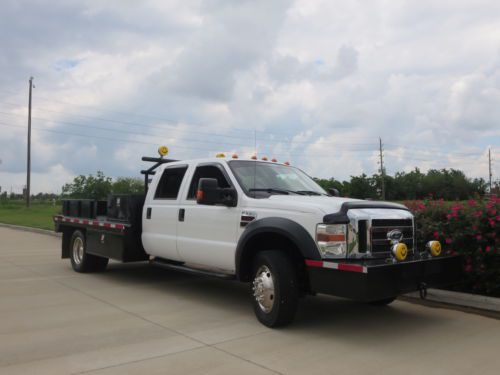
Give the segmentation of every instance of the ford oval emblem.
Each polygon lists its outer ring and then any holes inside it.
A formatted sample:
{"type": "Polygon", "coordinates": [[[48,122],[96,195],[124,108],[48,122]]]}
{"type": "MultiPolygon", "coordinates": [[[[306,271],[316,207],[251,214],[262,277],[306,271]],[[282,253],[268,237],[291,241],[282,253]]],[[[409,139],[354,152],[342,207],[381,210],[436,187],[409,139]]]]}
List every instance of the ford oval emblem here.
{"type": "Polygon", "coordinates": [[[387,239],[391,241],[391,243],[395,243],[400,242],[403,238],[403,233],[401,230],[397,229],[393,229],[387,233],[387,239]]]}

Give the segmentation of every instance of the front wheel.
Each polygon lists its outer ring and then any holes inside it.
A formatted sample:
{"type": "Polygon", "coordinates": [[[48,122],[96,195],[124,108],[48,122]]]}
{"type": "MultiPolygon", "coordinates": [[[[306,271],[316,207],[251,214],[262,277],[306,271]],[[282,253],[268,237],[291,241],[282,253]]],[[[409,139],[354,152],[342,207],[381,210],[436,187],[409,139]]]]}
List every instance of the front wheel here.
{"type": "Polygon", "coordinates": [[[86,252],[86,237],[82,231],[76,230],[72,235],[70,242],[70,253],[71,263],[73,270],[80,273],[102,271],[106,269],[109,259],[93,255],[86,252]]]}
{"type": "Polygon", "coordinates": [[[299,296],[296,269],[290,259],[285,253],[275,250],[261,252],[257,254],[254,264],[252,289],[253,293],[253,303],[254,311],[258,320],[263,324],[269,327],[278,327],[288,325],[293,321],[297,309],[299,296]]]}

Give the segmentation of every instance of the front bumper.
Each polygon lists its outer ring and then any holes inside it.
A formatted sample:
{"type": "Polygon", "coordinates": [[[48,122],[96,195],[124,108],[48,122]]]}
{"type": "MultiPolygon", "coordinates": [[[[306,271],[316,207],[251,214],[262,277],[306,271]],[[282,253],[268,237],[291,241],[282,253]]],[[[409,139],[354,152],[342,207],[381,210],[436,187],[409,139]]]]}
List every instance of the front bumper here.
{"type": "Polygon", "coordinates": [[[460,256],[441,256],[439,257],[413,260],[397,263],[364,262],[366,263],[347,263],[332,261],[306,261],[306,267],[312,292],[321,293],[367,302],[379,300],[418,290],[425,283],[425,287],[433,287],[449,285],[459,281],[462,273],[462,264],[460,256]]]}

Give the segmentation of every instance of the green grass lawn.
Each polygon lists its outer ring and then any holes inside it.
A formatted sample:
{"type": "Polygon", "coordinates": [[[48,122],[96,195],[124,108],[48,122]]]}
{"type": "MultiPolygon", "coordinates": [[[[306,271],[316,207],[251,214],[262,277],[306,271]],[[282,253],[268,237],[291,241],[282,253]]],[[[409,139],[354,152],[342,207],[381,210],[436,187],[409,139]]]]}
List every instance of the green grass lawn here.
{"type": "Polygon", "coordinates": [[[56,203],[56,207],[51,204],[53,203],[40,202],[34,201],[29,209],[27,208],[24,201],[4,201],[0,203],[0,223],[10,224],[52,230],[54,229],[54,224],[52,218],[52,216],[61,212],[61,208],[60,203],[56,203]]]}

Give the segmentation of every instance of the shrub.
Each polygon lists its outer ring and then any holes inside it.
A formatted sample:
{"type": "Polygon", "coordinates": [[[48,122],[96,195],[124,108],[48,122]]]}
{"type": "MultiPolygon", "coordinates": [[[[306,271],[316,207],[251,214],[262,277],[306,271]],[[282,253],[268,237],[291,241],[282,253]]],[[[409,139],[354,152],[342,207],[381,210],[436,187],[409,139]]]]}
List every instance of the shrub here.
{"type": "Polygon", "coordinates": [[[423,249],[427,240],[436,239],[442,243],[444,252],[450,254],[458,254],[463,255],[464,277],[460,284],[453,288],[467,292],[472,292],[496,296],[500,296],[500,257],[499,248],[500,198],[493,197],[485,200],[473,199],[467,201],[447,202],[440,200],[409,201],[404,203],[414,212],[417,229],[416,235],[418,248],[423,249]]]}

